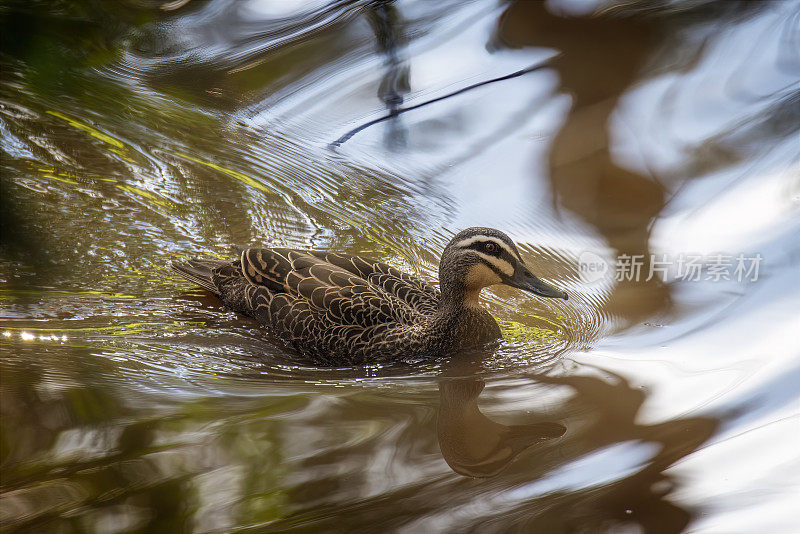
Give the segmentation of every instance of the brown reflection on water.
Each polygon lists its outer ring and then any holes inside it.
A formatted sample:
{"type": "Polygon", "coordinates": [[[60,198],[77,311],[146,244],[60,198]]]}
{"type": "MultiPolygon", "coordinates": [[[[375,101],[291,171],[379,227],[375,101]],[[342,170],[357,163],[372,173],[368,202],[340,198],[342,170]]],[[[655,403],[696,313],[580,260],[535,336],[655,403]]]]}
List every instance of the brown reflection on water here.
{"type": "MultiPolygon", "coordinates": [[[[558,207],[566,208],[594,227],[618,256],[642,257],[640,280],[618,279],[614,292],[604,306],[606,311],[622,320],[622,327],[634,324],[654,315],[668,313],[672,306],[669,288],[655,276],[647,280],[651,262],[649,243],[651,225],[664,208],[672,193],[662,183],[671,177],[639,174],[616,164],[610,150],[609,122],[623,95],[647,75],[648,62],[667,45],[680,47],[673,30],[694,24],[723,19],[733,20],[765,7],[765,2],[735,1],[708,5],[684,6],[671,12],[666,8],[657,16],[644,16],[642,10],[653,6],[635,3],[584,16],[572,16],[551,11],[545,2],[514,1],[499,19],[495,39],[498,45],[514,48],[527,47],[549,47],[560,53],[548,63],[559,75],[559,91],[572,97],[572,104],[563,125],[556,135],[549,156],[549,176],[554,199],[558,207]]],[[[688,158],[689,165],[676,175],[680,180],[695,177],[702,164],[706,173],[715,167],[730,165],[749,155],[747,150],[734,149],[728,135],[722,135],[688,158]]],[[[789,135],[796,127],[788,126],[773,113],[766,119],[759,117],[758,122],[771,124],[776,132],[766,132],[768,138],[789,135]]],[[[763,128],[746,128],[745,133],[751,143],[762,144],[763,128]]],[[[683,51],[693,62],[701,55],[701,43],[683,51]]],[[[775,108],[785,109],[797,96],[793,95],[775,108]]],[[[689,65],[670,65],[676,70],[689,65]]]]}
{"type": "Polygon", "coordinates": [[[469,528],[476,532],[499,532],[511,528],[521,531],[578,532],[640,527],[647,533],[681,533],[692,519],[695,511],[675,505],[668,497],[677,483],[663,471],[681,459],[696,451],[715,434],[720,422],[710,417],[687,417],[656,424],[639,423],[641,407],[647,396],[644,390],[632,386],[622,377],[605,372],[603,376],[560,376],[536,374],[527,376],[535,383],[570,393],[547,412],[546,419],[560,422],[505,426],[492,421],[480,414],[476,398],[485,385],[483,380],[472,378],[445,381],[440,385],[439,440],[445,460],[457,472],[470,476],[494,476],[487,484],[495,488],[509,488],[517,502],[509,502],[497,495],[487,498],[495,504],[484,508],[475,503],[477,510],[469,528]],[[636,447],[652,451],[626,468],[619,464],[637,456],[636,447]],[[556,436],[554,429],[566,424],[567,431],[560,439],[543,441],[556,436]],[[603,483],[603,471],[613,476],[603,483]],[[593,480],[582,487],[580,480],[593,480]],[[518,455],[517,461],[507,466],[518,455]]]}
{"type": "MultiPolygon", "coordinates": [[[[121,525],[136,524],[153,532],[178,531],[188,517],[186,480],[159,477],[162,473],[153,455],[161,449],[154,444],[159,421],[142,417],[142,411],[125,403],[108,384],[96,383],[97,370],[88,362],[99,363],[86,350],[74,348],[40,355],[41,359],[52,364],[57,358],[60,368],[49,370],[43,365],[2,365],[3,387],[0,391],[0,412],[2,419],[0,466],[3,474],[0,480],[1,502],[0,527],[23,527],[32,531],[50,531],[56,525],[67,526],[59,517],[87,506],[95,511],[76,523],[87,525],[103,516],[114,519],[121,525]]],[[[24,355],[29,352],[21,347],[19,353],[24,355]]]]}
{"type": "Polygon", "coordinates": [[[82,525],[101,525],[111,520],[151,533],[228,527],[317,529],[337,531],[406,527],[428,532],[445,521],[450,529],[478,532],[532,531],[570,532],[638,525],[646,532],[680,533],[694,513],[669,502],[673,481],[663,471],[698,448],[714,433],[718,421],[702,417],[679,418],[655,425],[637,422],[646,393],[616,376],[556,376],[536,374],[525,376],[528,391],[554,394],[542,415],[504,409],[505,395],[488,394],[487,409],[506,412],[502,425],[483,415],[477,405],[485,384],[520,401],[520,381],[470,375],[477,368],[460,362],[445,365],[446,376],[431,383],[360,388],[350,384],[340,391],[325,386],[312,397],[294,380],[281,386],[279,395],[267,384],[250,384],[268,395],[176,399],[173,393],[160,398],[132,391],[115,377],[122,369],[86,349],[65,347],[46,350],[12,345],[16,355],[3,362],[2,415],[2,526],[43,530],[67,526],[73,516],[82,525]],[[466,476],[448,473],[441,456],[452,468],[466,476]],[[27,358],[38,350],[38,364],[27,358]]]}
{"type": "MultiPolygon", "coordinates": [[[[564,17],[553,14],[544,2],[517,2],[511,4],[499,21],[497,38],[505,45],[513,48],[532,46],[555,48],[561,54],[549,62],[559,75],[559,90],[573,97],[572,106],[561,129],[554,138],[549,160],[551,188],[557,205],[571,211],[593,226],[619,255],[640,255],[645,258],[641,272],[648,273],[650,255],[648,243],[650,224],[665,206],[665,191],[656,176],[643,176],[619,166],[611,158],[608,122],[621,96],[636,81],[644,64],[661,41],[660,28],[652,19],[639,16],[622,16],[564,17]]],[[[634,324],[658,312],[665,312],[671,307],[669,288],[654,278],[647,282],[623,281],[617,284],[605,310],[621,319],[624,325],[634,324]]]]}
{"type": "MultiPolygon", "coordinates": [[[[257,499],[265,487],[274,488],[282,470],[276,465],[284,459],[276,452],[276,424],[257,416],[251,422],[240,408],[215,399],[216,410],[195,399],[178,403],[170,396],[165,398],[167,406],[151,402],[154,398],[131,391],[107,373],[121,370],[80,347],[58,347],[52,350],[14,344],[3,347],[14,351],[0,366],[4,384],[0,392],[0,470],[0,528],[22,529],[33,532],[74,531],[109,531],[164,532],[207,531],[229,520],[231,509],[240,509],[235,503],[215,501],[226,491],[219,483],[235,476],[237,485],[249,499],[257,499]],[[259,454],[247,456],[249,471],[237,468],[242,447],[256,447],[259,454]],[[25,360],[36,349],[38,362],[25,360]],[[218,481],[212,490],[204,480],[218,481]],[[207,432],[209,427],[217,428],[212,437],[207,432]]],[[[274,517],[277,503],[267,498],[259,501],[260,507],[252,515],[274,517]]],[[[268,402],[258,404],[264,412],[275,413],[268,402]]],[[[249,509],[239,511],[246,517],[249,509]]]]}
{"type": "MultiPolygon", "coordinates": [[[[652,425],[638,423],[639,413],[646,398],[645,392],[631,385],[622,377],[606,373],[606,378],[586,376],[550,376],[534,375],[529,377],[541,383],[564,386],[573,390],[573,395],[554,411],[566,418],[569,430],[561,441],[561,453],[572,458],[616,444],[629,442],[657,445],[658,451],[638,471],[610,484],[589,488],[575,492],[556,504],[552,510],[554,518],[566,513],[574,517],[570,526],[591,529],[599,525],[607,525],[632,523],[641,525],[645,532],[681,533],[692,517],[692,510],[685,510],[669,501],[668,495],[675,485],[664,470],[700,448],[703,443],[713,436],[719,424],[718,420],[707,417],[676,418],[666,422],[652,425]]],[[[524,507],[519,507],[510,514],[525,518],[528,514],[524,507]]]]}
{"type": "MultiPolygon", "coordinates": [[[[562,438],[542,440],[545,426],[550,439],[561,424],[553,422],[504,425],[489,420],[477,409],[477,398],[485,382],[477,378],[444,379],[439,390],[437,437],[443,457],[453,469],[469,477],[433,476],[395,487],[378,495],[350,499],[333,505],[322,495],[327,492],[358,494],[361,483],[346,474],[336,474],[331,468],[345,460],[338,449],[318,455],[304,467],[323,470],[332,474],[300,491],[289,491],[291,506],[297,511],[269,525],[276,529],[294,527],[340,531],[403,526],[418,531],[433,531],[445,524],[449,530],[472,532],[589,532],[641,527],[645,533],[681,533],[693,517],[694,511],[675,505],[669,497],[676,483],[663,471],[699,448],[714,434],[718,421],[705,417],[679,418],[660,424],[649,425],[636,422],[645,394],[619,377],[604,378],[589,376],[557,377],[535,375],[530,377],[546,387],[570,392],[545,418],[563,422],[568,430],[562,438]],[[446,495],[446,511],[440,507],[446,495]]],[[[409,439],[424,451],[427,437],[420,433],[431,427],[419,424],[407,430],[415,435],[401,437],[397,445],[401,451],[409,439]]]]}

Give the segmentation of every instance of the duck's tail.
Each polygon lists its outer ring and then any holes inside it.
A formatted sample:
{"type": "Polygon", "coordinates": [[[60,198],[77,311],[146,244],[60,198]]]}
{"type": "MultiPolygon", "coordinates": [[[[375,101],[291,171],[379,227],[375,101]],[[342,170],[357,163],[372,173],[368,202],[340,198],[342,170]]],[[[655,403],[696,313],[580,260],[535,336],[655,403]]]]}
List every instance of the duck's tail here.
{"type": "Polygon", "coordinates": [[[227,263],[221,260],[203,259],[192,259],[187,261],[170,261],[170,268],[188,280],[196,284],[218,296],[220,295],[219,290],[212,281],[213,270],[227,263]]]}

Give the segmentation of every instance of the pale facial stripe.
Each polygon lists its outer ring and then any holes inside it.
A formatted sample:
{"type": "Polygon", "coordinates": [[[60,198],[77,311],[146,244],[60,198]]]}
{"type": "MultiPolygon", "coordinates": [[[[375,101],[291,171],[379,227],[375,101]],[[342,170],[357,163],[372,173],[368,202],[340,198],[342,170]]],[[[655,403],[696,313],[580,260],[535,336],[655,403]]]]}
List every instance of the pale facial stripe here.
{"type": "Polygon", "coordinates": [[[507,261],[501,258],[494,257],[479,251],[471,250],[471,252],[478,254],[483,260],[492,265],[499,271],[503,273],[507,276],[512,276],[514,272],[514,267],[507,261]]]}
{"type": "Polygon", "coordinates": [[[490,241],[496,244],[502,248],[512,256],[522,260],[518,253],[513,250],[503,241],[495,237],[480,234],[462,240],[455,244],[457,248],[467,248],[473,244],[480,241],[481,242],[490,241]]]}

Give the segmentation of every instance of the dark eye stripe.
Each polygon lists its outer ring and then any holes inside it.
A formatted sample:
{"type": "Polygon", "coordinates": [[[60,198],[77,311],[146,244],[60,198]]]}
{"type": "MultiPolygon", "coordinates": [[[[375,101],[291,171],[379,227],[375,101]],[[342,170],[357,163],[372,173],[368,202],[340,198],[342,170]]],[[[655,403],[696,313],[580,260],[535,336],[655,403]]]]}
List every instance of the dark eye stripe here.
{"type": "Polygon", "coordinates": [[[486,241],[480,242],[481,241],[473,243],[468,247],[471,249],[497,257],[500,257],[500,253],[503,249],[496,244],[490,241],[486,241]],[[486,246],[489,242],[495,246],[495,250],[491,252],[487,250],[486,246]]]}
{"type": "Polygon", "coordinates": [[[512,255],[503,247],[492,241],[478,241],[469,245],[469,249],[475,250],[495,257],[504,259],[512,265],[514,265],[519,261],[516,257],[512,255]],[[490,252],[486,249],[486,245],[490,243],[495,246],[495,251],[490,252]]]}

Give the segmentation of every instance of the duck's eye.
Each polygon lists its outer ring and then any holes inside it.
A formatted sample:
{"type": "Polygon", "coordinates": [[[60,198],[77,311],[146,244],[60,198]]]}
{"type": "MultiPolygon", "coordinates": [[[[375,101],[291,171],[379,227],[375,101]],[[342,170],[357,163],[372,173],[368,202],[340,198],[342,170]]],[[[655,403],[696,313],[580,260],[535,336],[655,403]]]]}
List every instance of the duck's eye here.
{"type": "Polygon", "coordinates": [[[498,245],[494,243],[489,242],[484,245],[485,251],[491,254],[492,254],[496,253],[498,249],[498,245]]]}

